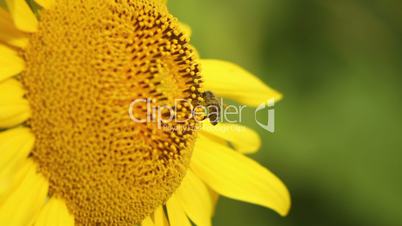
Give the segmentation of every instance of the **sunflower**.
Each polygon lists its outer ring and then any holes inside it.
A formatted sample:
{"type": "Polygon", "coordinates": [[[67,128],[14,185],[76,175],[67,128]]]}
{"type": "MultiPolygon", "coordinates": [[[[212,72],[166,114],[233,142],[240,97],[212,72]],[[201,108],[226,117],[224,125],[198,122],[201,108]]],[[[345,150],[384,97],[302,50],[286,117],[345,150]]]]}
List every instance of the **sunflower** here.
{"type": "MultiPolygon", "coordinates": [[[[241,125],[220,123],[212,130],[210,125],[191,118],[180,124],[176,121],[163,122],[170,128],[182,128],[167,130],[159,128],[156,122],[141,124],[133,123],[126,110],[135,99],[152,97],[160,105],[172,106],[177,99],[187,99],[194,103],[205,103],[202,90],[211,90],[218,96],[253,106],[272,98],[279,100],[281,95],[239,66],[219,60],[201,60],[196,51],[189,43],[190,29],[169,14],[165,2],[161,0],[43,0],[30,1],[20,0],[6,0],[0,11],[0,225],[14,226],[96,225],[161,225],[184,226],[194,224],[202,226],[210,226],[215,204],[219,195],[271,208],[281,215],[286,215],[290,206],[290,195],[283,183],[269,171],[244,154],[256,152],[260,146],[260,139],[254,131],[241,125]],[[202,129],[190,129],[203,123],[202,129]]],[[[187,117],[193,109],[185,102],[175,108],[177,117],[187,117]]],[[[136,116],[148,115],[143,105],[135,108],[136,116]]]]}

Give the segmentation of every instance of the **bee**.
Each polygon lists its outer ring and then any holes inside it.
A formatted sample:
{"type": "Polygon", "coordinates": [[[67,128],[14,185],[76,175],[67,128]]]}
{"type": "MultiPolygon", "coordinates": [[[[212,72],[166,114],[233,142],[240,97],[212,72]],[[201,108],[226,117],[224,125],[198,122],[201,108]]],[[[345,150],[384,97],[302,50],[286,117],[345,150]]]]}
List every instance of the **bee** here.
{"type": "Polygon", "coordinates": [[[204,118],[208,118],[211,124],[215,126],[216,125],[217,125],[220,120],[221,115],[221,106],[219,101],[213,93],[209,91],[205,91],[202,95],[202,99],[203,98],[205,102],[205,106],[207,109],[207,116],[204,118]]]}

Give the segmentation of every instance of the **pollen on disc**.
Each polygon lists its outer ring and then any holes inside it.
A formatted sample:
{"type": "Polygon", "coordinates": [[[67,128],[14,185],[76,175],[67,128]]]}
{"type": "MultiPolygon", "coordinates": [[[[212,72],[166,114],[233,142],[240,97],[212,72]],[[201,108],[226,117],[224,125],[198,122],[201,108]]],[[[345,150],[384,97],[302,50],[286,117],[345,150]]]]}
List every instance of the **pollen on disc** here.
{"type": "MultiPolygon", "coordinates": [[[[38,163],[41,172],[49,179],[51,195],[55,195],[64,199],[70,211],[74,214],[77,225],[117,225],[121,226],[138,224],[158,206],[164,203],[179,185],[187,169],[192,151],[196,132],[190,129],[166,130],[159,128],[157,122],[139,124],[133,122],[128,113],[130,103],[137,99],[144,98],[155,99],[158,105],[174,106],[176,99],[187,99],[198,98],[201,79],[196,54],[181,30],[176,19],[169,15],[166,6],[157,1],[135,0],[96,0],[77,1],[59,0],[53,9],[41,11],[39,31],[31,36],[29,45],[24,54],[27,66],[21,79],[27,91],[27,98],[31,106],[32,114],[29,124],[36,137],[36,144],[31,156],[38,163]]],[[[137,117],[144,117],[148,114],[145,106],[140,105],[134,108],[137,117]]],[[[176,110],[178,116],[187,114],[192,110],[186,105],[176,110]]],[[[171,121],[164,124],[170,128],[178,128],[179,122],[171,121]]],[[[193,125],[195,120],[189,120],[179,126],[193,125]]]]}

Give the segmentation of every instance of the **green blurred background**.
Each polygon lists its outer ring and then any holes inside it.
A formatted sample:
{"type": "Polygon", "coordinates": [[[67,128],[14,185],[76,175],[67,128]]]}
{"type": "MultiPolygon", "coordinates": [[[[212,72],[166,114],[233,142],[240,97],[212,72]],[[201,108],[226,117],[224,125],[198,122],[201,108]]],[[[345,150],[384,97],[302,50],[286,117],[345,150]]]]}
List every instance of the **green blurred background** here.
{"type": "Polygon", "coordinates": [[[402,225],[402,179],[401,175],[402,157],[402,100],[402,0],[201,0],[169,0],[170,11],[182,21],[191,25],[193,32],[192,41],[203,58],[215,58],[228,60],[240,64],[283,93],[286,97],[276,108],[276,133],[271,134],[261,129],[252,121],[248,125],[258,130],[264,141],[262,151],[252,157],[268,167],[283,179],[291,191],[293,204],[290,214],[287,218],[281,218],[272,211],[256,206],[225,199],[220,200],[214,220],[214,226],[274,225],[295,226],[349,226],[364,225],[395,226],[402,225]]]}

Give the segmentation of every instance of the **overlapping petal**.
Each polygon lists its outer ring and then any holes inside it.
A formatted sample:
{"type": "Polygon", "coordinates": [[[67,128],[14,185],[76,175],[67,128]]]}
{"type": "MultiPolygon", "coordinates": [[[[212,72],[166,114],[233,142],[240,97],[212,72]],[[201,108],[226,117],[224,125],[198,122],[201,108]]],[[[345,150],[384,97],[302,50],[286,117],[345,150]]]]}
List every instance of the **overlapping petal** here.
{"type": "Polygon", "coordinates": [[[148,217],[145,219],[144,220],[141,225],[142,226],[154,226],[155,225],[150,217],[148,217]]]}
{"type": "Polygon", "coordinates": [[[25,0],[5,0],[6,3],[9,11],[13,19],[15,25],[19,30],[27,32],[36,32],[38,28],[38,21],[35,15],[28,4],[25,0]]]}
{"type": "Polygon", "coordinates": [[[55,0],[35,0],[35,2],[44,8],[47,9],[51,8],[55,3],[55,0]]]}
{"type": "Polygon", "coordinates": [[[11,45],[16,47],[25,48],[28,43],[28,39],[25,33],[22,32],[17,29],[14,24],[11,16],[9,12],[8,12],[4,9],[0,7],[0,41],[11,45]]]}
{"type": "Polygon", "coordinates": [[[21,127],[17,128],[11,129],[1,132],[0,133],[0,172],[11,165],[12,165],[16,162],[20,162],[23,159],[27,157],[29,153],[32,149],[34,144],[34,136],[28,128],[21,127]]]}
{"type": "Polygon", "coordinates": [[[208,190],[204,183],[195,175],[189,170],[183,180],[181,186],[177,190],[175,194],[178,201],[183,207],[184,211],[187,215],[196,225],[201,226],[210,226],[211,224],[212,213],[213,209],[212,205],[212,201],[208,190]]]}
{"type": "Polygon", "coordinates": [[[223,140],[229,143],[229,145],[239,152],[247,154],[253,153],[259,150],[261,146],[261,140],[259,135],[253,130],[245,126],[237,124],[219,123],[218,125],[214,126],[209,123],[204,123],[202,128],[201,133],[207,136],[211,139],[217,140],[221,143],[223,143],[218,140],[223,140]]]}
{"type": "Polygon", "coordinates": [[[21,168],[25,170],[20,182],[17,184],[15,189],[0,202],[0,225],[15,226],[30,225],[36,215],[44,204],[46,200],[48,189],[48,183],[46,179],[37,172],[37,168],[31,160],[27,160],[25,165],[21,168]]]}
{"type": "Polygon", "coordinates": [[[169,226],[169,224],[165,214],[162,206],[160,206],[155,210],[154,214],[154,218],[155,226],[169,226]]]}
{"type": "Polygon", "coordinates": [[[166,204],[168,216],[170,224],[170,226],[191,226],[191,223],[188,218],[183,208],[180,203],[177,199],[175,195],[171,195],[173,196],[168,200],[166,204]]]}
{"type": "Polygon", "coordinates": [[[0,82],[6,79],[18,74],[24,70],[24,61],[17,54],[17,52],[4,45],[0,44],[0,82]]]}
{"type": "Polygon", "coordinates": [[[288,213],[290,206],[290,196],[287,189],[280,179],[256,162],[237,152],[233,151],[224,145],[214,142],[207,138],[201,135],[197,140],[191,164],[191,169],[209,186],[220,194],[231,198],[264,206],[273,209],[283,216],[288,213]]]}
{"type": "Polygon", "coordinates": [[[265,103],[270,100],[278,101],[282,98],[281,94],[265,84],[254,75],[242,68],[232,63],[223,61],[210,59],[206,60],[201,60],[202,72],[204,80],[205,88],[214,92],[216,95],[234,100],[240,103],[256,107],[263,103],[265,103]]]}
{"type": "Polygon", "coordinates": [[[17,80],[13,79],[9,79],[0,83],[0,128],[6,128],[15,126],[27,120],[30,116],[30,110],[29,105],[27,100],[23,98],[25,92],[21,84],[17,80]]]}
{"type": "Polygon", "coordinates": [[[69,211],[64,201],[60,199],[53,197],[52,197],[40,211],[38,216],[33,225],[34,226],[73,226],[75,225],[73,216],[69,211]]]}

